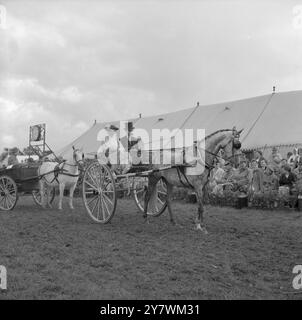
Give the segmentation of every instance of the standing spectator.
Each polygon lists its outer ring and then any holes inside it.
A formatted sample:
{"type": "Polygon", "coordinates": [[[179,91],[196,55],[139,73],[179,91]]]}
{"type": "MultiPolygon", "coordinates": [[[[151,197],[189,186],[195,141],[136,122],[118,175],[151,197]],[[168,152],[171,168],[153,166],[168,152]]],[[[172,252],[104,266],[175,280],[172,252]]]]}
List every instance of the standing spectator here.
{"type": "Polygon", "coordinates": [[[268,160],[268,164],[273,166],[276,167],[274,166],[279,166],[281,162],[282,158],[282,156],[279,152],[277,147],[273,147],[272,150],[272,154],[270,156],[268,160]]]}
{"type": "MultiPolygon", "coordinates": [[[[259,168],[256,160],[252,160],[251,165],[252,172],[252,176],[250,182],[250,189],[249,187],[250,194],[258,193],[263,191],[263,178],[264,172],[262,168],[259,168]]],[[[264,158],[261,166],[266,167],[266,162],[264,158]]]]}
{"type": "Polygon", "coordinates": [[[253,161],[254,159],[257,163],[258,168],[259,167],[261,166],[260,164],[262,160],[266,160],[265,159],[263,156],[261,151],[259,150],[255,151],[254,152],[254,157],[253,161]]]}
{"type": "Polygon", "coordinates": [[[249,164],[249,169],[248,167],[249,173],[249,179],[250,183],[252,183],[253,175],[255,170],[258,169],[258,164],[256,160],[254,158],[249,164]]]}

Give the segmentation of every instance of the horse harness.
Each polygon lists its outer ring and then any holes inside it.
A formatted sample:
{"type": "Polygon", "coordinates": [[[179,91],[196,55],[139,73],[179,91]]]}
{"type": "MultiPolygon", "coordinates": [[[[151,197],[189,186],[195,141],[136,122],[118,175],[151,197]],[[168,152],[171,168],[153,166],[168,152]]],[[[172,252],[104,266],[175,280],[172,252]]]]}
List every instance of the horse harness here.
{"type": "MultiPolygon", "coordinates": [[[[194,187],[189,181],[184,171],[185,166],[176,166],[176,168],[178,176],[180,182],[184,187],[188,187],[188,186],[192,189],[194,189],[194,187]],[[184,181],[183,179],[184,177],[184,181]]],[[[208,175],[209,177],[211,170],[215,168],[216,167],[211,164],[210,164],[205,161],[205,168],[209,170],[208,175]]],[[[214,156],[217,160],[218,158],[222,159],[224,158],[206,149],[204,149],[205,152],[209,154],[214,156]]],[[[233,148],[238,149],[242,146],[241,145],[240,141],[237,141],[233,140],[233,148]]],[[[235,157],[234,153],[233,155],[226,159],[223,159],[229,161],[228,160],[233,158],[235,157]]]]}
{"type": "MultiPolygon", "coordinates": [[[[64,167],[66,164],[65,160],[62,167],[59,167],[63,164],[62,163],[58,163],[55,167],[53,171],[51,171],[39,176],[39,178],[40,180],[46,176],[47,175],[53,173],[54,175],[54,177],[51,182],[48,183],[52,183],[55,181],[59,184],[58,178],[59,174],[67,176],[74,177],[76,178],[80,176],[80,174],[72,174],[68,173],[68,170],[64,169],[64,167]]],[[[73,166],[77,166],[79,165],[74,165],[68,164],[66,165],[73,166]]]]}

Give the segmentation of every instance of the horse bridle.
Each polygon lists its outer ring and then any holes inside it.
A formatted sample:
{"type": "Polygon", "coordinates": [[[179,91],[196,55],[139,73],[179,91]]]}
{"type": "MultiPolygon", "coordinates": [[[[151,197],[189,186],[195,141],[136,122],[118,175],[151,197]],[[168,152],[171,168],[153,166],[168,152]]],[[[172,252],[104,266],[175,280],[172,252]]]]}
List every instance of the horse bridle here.
{"type": "MultiPolygon", "coordinates": [[[[206,149],[204,149],[205,152],[215,157],[213,159],[214,162],[214,159],[221,159],[225,161],[228,161],[236,157],[237,155],[234,154],[234,149],[238,149],[237,150],[241,148],[241,143],[238,138],[239,137],[234,136],[232,140],[233,145],[232,146],[232,154],[230,157],[226,158],[223,157],[210,151],[206,149]],[[236,142],[235,140],[236,138],[236,142]]],[[[205,159],[205,166],[210,170],[211,170],[216,167],[212,164],[207,163],[205,159]]]]}

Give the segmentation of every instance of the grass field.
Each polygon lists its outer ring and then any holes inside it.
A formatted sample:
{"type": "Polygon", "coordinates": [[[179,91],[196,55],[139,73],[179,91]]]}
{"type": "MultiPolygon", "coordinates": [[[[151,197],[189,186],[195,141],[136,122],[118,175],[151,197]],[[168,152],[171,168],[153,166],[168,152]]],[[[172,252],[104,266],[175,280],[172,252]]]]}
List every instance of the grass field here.
{"type": "Polygon", "coordinates": [[[8,291],[0,291],[0,299],[175,299],[271,299],[302,298],[302,292],[292,292],[293,266],[302,263],[302,212],[239,210],[227,208],[206,207],[206,223],[210,234],[206,236],[194,230],[195,205],[175,202],[174,207],[178,226],[170,225],[167,213],[157,218],[152,218],[149,224],[145,223],[132,200],[119,200],[116,214],[109,225],[100,225],[93,223],[85,212],[80,198],[75,200],[75,211],[67,209],[60,213],[57,209],[42,210],[35,205],[30,197],[22,197],[13,212],[0,212],[0,265],[6,266],[8,274],[8,291]]]}

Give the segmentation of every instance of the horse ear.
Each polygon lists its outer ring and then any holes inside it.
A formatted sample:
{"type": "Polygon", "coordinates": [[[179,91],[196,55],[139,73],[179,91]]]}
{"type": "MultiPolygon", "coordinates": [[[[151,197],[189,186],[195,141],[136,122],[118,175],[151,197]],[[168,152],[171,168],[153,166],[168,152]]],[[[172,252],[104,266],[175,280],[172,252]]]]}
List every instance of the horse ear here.
{"type": "Polygon", "coordinates": [[[76,147],[72,146],[72,149],[75,150],[75,148],[76,147]]]}
{"type": "Polygon", "coordinates": [[[236,133],[238,134],[239,135],[240,135],[244,129],[242,129],[236,133]]]}

